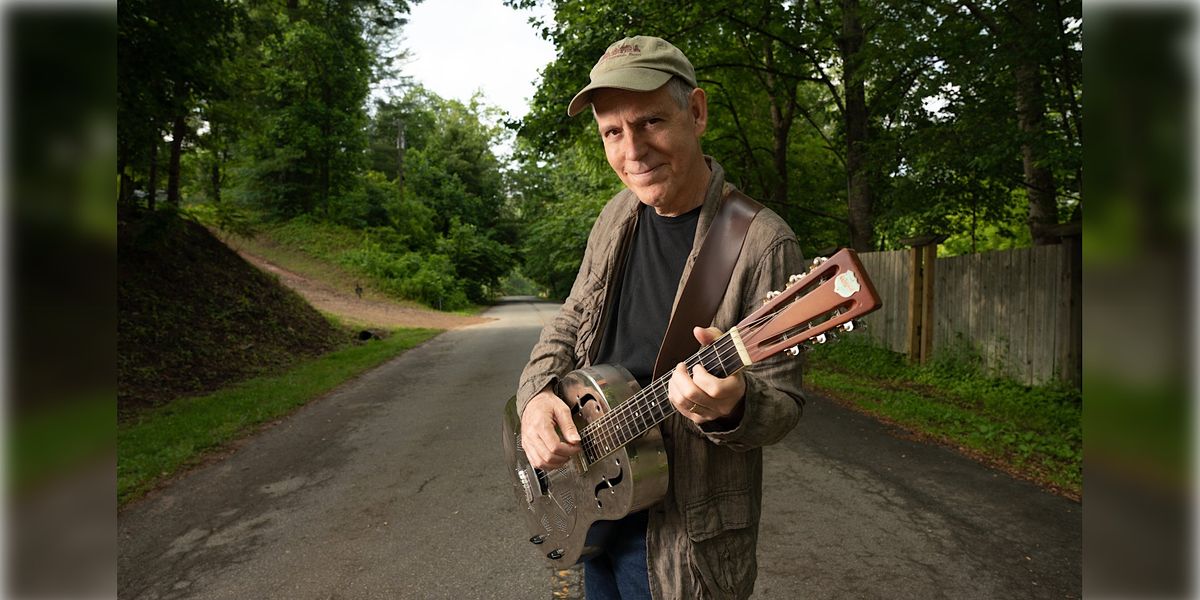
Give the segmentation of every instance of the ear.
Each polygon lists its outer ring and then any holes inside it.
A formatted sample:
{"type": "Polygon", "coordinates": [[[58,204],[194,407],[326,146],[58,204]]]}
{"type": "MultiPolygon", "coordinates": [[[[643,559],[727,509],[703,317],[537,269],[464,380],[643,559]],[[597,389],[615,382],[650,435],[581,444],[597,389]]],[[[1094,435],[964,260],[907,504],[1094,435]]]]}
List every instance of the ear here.
{"type": "Polygon", "coordinates": [[[693,89],[690,96],[689,108],[690,116],[693,118],[695,135],[698,139],[705,132],[707,124],[707,99],[706,94],[703,89],[697,87],[693,89]]]}

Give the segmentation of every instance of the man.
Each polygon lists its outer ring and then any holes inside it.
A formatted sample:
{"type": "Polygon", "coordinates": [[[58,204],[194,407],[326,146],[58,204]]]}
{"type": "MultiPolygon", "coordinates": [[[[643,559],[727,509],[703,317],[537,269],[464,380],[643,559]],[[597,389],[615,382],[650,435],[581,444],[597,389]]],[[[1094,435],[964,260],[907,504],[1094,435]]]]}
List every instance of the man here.
{"type": "MultiPolygon", "coordinates": [[[[697,86],[694,69],[682,52],[661,38],[637,36],[612,44],[591,71],[591,81],[568,105],[571,117],[591,105],[609,164],[627,188],[608,202],[592,229],[577,280],[556,319],[545,328],[521,377],[517,398],[525,450],[532,465],[545,470],[560,467],[580,450],[580,438],[565,404],[553,391],[559,377],[581,366],[600,363],[622,364],[645,386],[649,382],[658,349],[677,299],[720,203],[732,191],[719,164],[701,152],[700,141],[708,119],[706,93],[697,86]]],[[[589,534],[604,536],[606,552],[585,562],[585,585],[588,598],[745,598],[751,593],[756,575],[756,544],[761,502],[761,446],[779,441],[797,422],[802,407],[800,361],[776,357],[722,379],[697,366],[690,375],[681,363],[673,369],[668,395],[677,412],[660,425],[670,464],[669,492],[660,504],[615,522],[598,522],[589,534]]],[[[765,208],[754,219],[711,328],[692,331],[701,344],[707,344],[760,305],[768,291],[784,289],[789,275],[805,271],[794,233],[778,215],[765,208]]]]}

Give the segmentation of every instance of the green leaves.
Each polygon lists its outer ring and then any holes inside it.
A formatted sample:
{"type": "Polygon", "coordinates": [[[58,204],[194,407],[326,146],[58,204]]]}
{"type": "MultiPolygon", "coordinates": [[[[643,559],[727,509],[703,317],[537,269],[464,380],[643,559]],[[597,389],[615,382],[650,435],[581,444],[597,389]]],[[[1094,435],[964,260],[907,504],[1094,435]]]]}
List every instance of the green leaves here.
{"type": "Polygon", "coordinates": [[[609,167],[597,142],[589,141],[578,143],[560,154],[554,161],[542,164],[527,159],[512,177],[518,213],[522,223],[523,274],[542,285],[551,298],[563,298],[568,293],[581,263],[591,227],[603,206],[621,187],[619,180],[609,167]]]}
{"type": "Polygon", "coordinates": [[[1081,13],[1079,2],[1055,2],[1029,14],[1003,3],[978,2],[979,16],[950,0],[921,3],[869,0],[814,3],[740,2],[725,0],[679,5],[634,0],[619,3],[549,0],[556,18],[545,34],[558,48],[558,59],[548,66],[518,136],[528,144],[530,160],[555,163],[576,144],[596,143],[590,117],[566,118],[564,105],[588,79],[588,71],[609,43],[634,33],[663,36],[685,51],[709,97],[710,117],[703,148],[724,164],[730,180],[783,216],[794,227],[806,253],[850,243],[850,223],[876,231],[870,245],[884,249],[897,247],[901,238],[932,231],[952,235],[954,253],[1028,243],[1030,196],[1021,160],[1026,143],[1052,171],[1060,210],[1065,215],[1077,204],[1082,170],[1079,28],[1066,26],[1081,13]],[[1014,69],[1030,52],[1040,68],[1045,126],[1035,135],[1019,128],[1014,69]],[[854,106],[853,82],[861,82],[862,105],[854,106]],[[1004,29],[993,33],[980,19],[996,19],[1004,29]],[[846,29],[853,20],[862,27],[846,29]]]}

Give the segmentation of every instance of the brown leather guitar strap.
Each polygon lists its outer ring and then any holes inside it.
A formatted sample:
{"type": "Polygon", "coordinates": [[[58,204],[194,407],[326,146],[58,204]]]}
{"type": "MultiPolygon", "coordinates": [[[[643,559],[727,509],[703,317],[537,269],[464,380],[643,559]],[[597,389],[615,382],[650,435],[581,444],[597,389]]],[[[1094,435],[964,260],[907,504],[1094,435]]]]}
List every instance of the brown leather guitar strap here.
{"type": "Polygon", "coordinates": [[[715,313],[727,290],[734,266],[740,254],[751,223],[763,206],[734,188],[723,200],[706,235],[670,321],[655,362],[652,378],[656,379],[696,352],[700,346],[692,332],[693,326],[709,327],[715,313]]]}

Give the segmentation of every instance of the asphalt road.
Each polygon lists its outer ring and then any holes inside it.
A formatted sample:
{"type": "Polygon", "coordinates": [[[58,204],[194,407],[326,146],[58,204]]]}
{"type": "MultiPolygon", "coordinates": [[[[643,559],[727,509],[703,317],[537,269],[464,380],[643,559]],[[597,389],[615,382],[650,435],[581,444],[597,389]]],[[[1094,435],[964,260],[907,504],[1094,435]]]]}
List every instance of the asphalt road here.
{"type": "MultiPolygon", "coordinates": [[[[445,333],[308,406],[204,466],[119,513],[119,597],[133,599],[186,598],[544,598],[578,596],[578,575],[553,572],[531,553],[508,484],[499,445],[499,415],[543,323],[553,317],[556,305],[513,299],[487,312],[495,321],[445,333]]],[[[795,431],[767,453],[757,598],[1079,598],[1081,586],[1082,522],[1080,505],[1049,494],[938,447],[907,440],[881,424],[814,397],[795,431]]]]}

